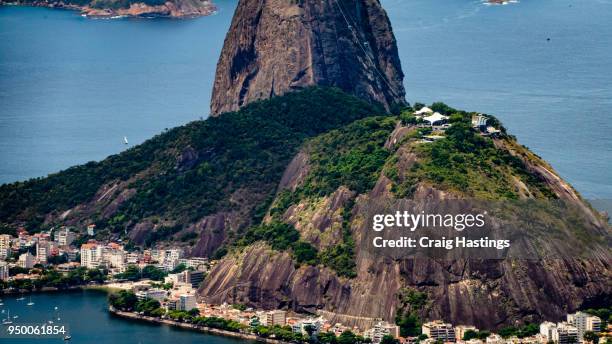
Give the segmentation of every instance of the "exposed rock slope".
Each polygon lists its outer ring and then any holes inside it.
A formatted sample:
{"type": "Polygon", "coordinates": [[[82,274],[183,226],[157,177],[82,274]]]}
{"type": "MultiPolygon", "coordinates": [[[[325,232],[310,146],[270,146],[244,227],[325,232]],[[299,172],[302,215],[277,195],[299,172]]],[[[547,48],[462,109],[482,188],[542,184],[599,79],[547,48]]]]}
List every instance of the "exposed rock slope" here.
{"type": "Polygon", "coordinates": [[[315,0],[295,1],[273,0],[240,0],[224,45],[217,67],[211,104],[212,115],[235,110],[255,100],[268,98],[312,85],[334,86],[368,101],[381,103],[387,110],[394,104],[403,104],[405,92],[402,83],[403,77],[395,39],[388,19],[378,0],[315,0]]]}
{"type": "MultiPolygon", "coordinates": [[[[409,289],[427,293],[428,305],[417,310],[422,318],[443,319],[459,324],[471,324],[490,329],[528,321],[557,320],[567,313],[584,306],[608,304],[612,292],[611,277],[610,229],[602,218],[564,181],[546,163],[509,137],[481,141],[475,136],[473,141],[483,146],[453,159],[482,155],[486,160],[478,167],[472,167],[466,162],[435,171],[445,178],[432,181],[433,174],[420,174],[432,157],[427,145],[419,143],[416,127],[384,122],[384,118],[374,123],[360,121],[362,125],[352,124],[340,130],[320,136],[306,145],[286,169],[277,198],[265,220],[269,222],[277,220],[292,224],[303,239],[315,246],[323,257],[331,248],[342,244],[343,218],[354,243],[354,278],[340,277],[336,267],[322,259],[317,266],[295,264],[290,253],[274,251],[262,242],[234,250],[214,268],[200,293],[211,302],[234,302],[270,308],[284,307],[301,311],[322,312],[347,324],[370,325],[376,317],[393,321],[402,304],[401,297],[409,289]],[[364,245],[364,236],[371,231],[364,216],[373,204],[391,202],[400,198],[436,204],[448,200],[475,197],[491,199],[546,200],[563,200],[583,215],[588,233],[574,231],[576,224],[564,219],[554,225],[567,230],[560,239],[572,246],[580,246],[585,234],[596,238],[585,257],[564,254],[533,259],[488,259],[392,258],[374,253],[364,245]],[[468,184],[455,183],[453,174],[444,174],[467,166],[468,184]],[[381,155],[381,148],[386,151],[374,171],[361,168],[374,156],[381,155]],[[367,187],[354,183],[361,178],[367,187]]],[[[542,245],[545,251],[555,251],[555,245],[544,237],[533,239],[535,246],[542,245]]],[[[543,213],[541,222],[554,221],[554,215],[543,213]]],[[[515,212],[510,221],[520,222],[521,212],[515,212]]]]}

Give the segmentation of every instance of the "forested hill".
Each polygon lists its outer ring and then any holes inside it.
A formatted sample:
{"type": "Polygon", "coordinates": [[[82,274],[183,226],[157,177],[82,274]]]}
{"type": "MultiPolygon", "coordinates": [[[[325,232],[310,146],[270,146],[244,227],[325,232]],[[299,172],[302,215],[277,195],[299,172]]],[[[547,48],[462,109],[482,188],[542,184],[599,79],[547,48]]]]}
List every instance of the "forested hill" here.
{"type": "MultiPolygon", "coordinates": [[[[94,222],[99,229],[105,229],[100,235],[118,235],[135,228],[131,235],[136,242],[149,244],[181,231],[196,231],[188,226],[203,220],[203,226],[212,221],[209,216],[220,215],[219,223],[232,222],[232,230],[249,223],[256,210],[254,206],[272,197],[284,169],[304,139],[382,110],[332,88],[311,88],[304,91],[255,103],[239,111],[192,123],[170,130],[120,154],[111,156],[100,162],[92,162],[41,178],[0,186],[0,220],[4,227],[15,228],[22,225],[31,231],[62,224],[81,226],[94,222]]],[[[180,233],[184,236],[194,238],[194,234],[180,233]]],[[[205,241],[204,247],[211,246],[205,241]]]]}

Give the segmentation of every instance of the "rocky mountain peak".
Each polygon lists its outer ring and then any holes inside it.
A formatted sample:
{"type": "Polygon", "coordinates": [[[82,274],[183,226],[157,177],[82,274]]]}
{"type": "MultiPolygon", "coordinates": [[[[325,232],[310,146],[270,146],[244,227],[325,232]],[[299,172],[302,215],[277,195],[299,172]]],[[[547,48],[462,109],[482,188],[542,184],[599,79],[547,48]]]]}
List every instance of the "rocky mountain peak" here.
{"type": "Polygon", "coordinates": [[[388,16],[377,0],[240,0],[227,35],[217,67],[210,112],[214,115],[235,110],[255,100],[265,99],[291,91],[315,85],[337,87],[372,103],[381,103],[388,111],[394,103],[405,104],[405,91],[402,83],[403,77],[395,39],[388,16]]]}

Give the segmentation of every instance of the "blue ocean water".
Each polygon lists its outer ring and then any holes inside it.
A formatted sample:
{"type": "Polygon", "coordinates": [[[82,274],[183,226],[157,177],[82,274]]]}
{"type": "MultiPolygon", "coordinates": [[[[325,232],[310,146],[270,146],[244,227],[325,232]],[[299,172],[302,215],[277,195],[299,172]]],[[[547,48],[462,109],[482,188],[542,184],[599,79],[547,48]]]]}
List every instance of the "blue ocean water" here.
{"type": "MultiPolygon", "coordinates": [[[[220,10],[217,15],[191,20],[92,20],[82,18],[73,12],[36,8],[0,7],[0,183],[40,176],[83,162],[100,159],[124,149],[123,137],[127,135],[130,145],[139,143],[163,130],[207,115],[216,62],[237,0],[217,0],[220,10]]],[[[409,101],[430,102],[440,100],[454,107],[497,115],[519,140],[548,161],[588,199],[612,199],[612,116],[610,112],[612,101],[612,0],[526,0],[503,6],[489,6],[478,0],[381,0],[390,17],[398,40],[409,101]]]]}
{"type": "MultiPolygon", "coordinates": [[[[129,320],[110,315],[107,309],[107,294],[99,291],[76,291],[65,293],[50,293],[26,295],[24,300],[19,301],[16,295],[3,295],[4,306],[0,306],[0,318],[5,319],[9,313],[13,321],[14,325],[30,325],[41,324],[51,320],[56,325],[67,325],[72,339],[67,343],[161,344],[179,343],[184,344],[202,343],[207,344],[251,344],[247,341],[189,331],[171,327],[129,320]],[[31,300],[35,304],[31,306],[25,305],[31,300]]],[[[10,339],[0,338],[1,343],[41,344],[46,343],[66,343],[62,338],[54,338],[10,339]]]]}

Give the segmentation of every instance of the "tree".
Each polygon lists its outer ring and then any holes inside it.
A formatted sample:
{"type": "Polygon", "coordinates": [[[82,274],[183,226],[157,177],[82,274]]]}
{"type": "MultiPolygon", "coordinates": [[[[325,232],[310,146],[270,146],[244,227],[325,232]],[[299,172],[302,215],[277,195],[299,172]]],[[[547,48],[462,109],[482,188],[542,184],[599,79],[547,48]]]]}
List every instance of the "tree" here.
{"type": "Polygon", "coordinates": [[[109,304],[114,307],[121,310],[126,311],[133,311],[138,300],[135,294],[130,291],[122,290],[117,293],[111,294],[109,297],[109,304]]]}
{"type": "Polygon", "coordinates": [[[414,313],[409,313],[407,314],[399,314],[396,318],[396,323],[400,328],[400,335],[403,337],[412,337],[417,336],[421,334],[421,322],[418,316],[414,313]]]}
{"type": "Polygon", "coordinates": [[[597,334],[595,332],[591,331],[586,331],[583,336],[583,338],[584,340],[594,344],[598,344],[599,340],[599,338],[597,334]]]}
{"type": "Polygon", "coordinates": [[[399,340],[395,338],[392,336],[388,335],[384,335],[381,341],[381,344],[399,344],[399,340]]]}
{"type": "Polygon", "coordinates": [[[464,332],[463,339],[465,341],[469,341],[467,340],[473,339],[478,337],[478,333],[476,331],[472,330],[467,330],[464,332]]]}
{"type": "Polygon", "coordinates": [[[162,281],[167,275],[164,271],[152,265],[148,265],[143,268],[141,273],[142,277],[142,278],[146,278],[157,281],[162,281]]]}
{"type": "Polygon", "coordinates": [[[187,266],[183,263],[181,263],[177,265],[170,273],[177,274],[175,273],[180,273],[186,270],[187,268],[187,266]]]}
{"type": "Polygon", "coordinates": [[[304,331],[308,334],[308,338],[312,338],[313,335],[316,330],[316,329],[313,325],[309,324],[305,326],[304,327],[304,331]]]}

